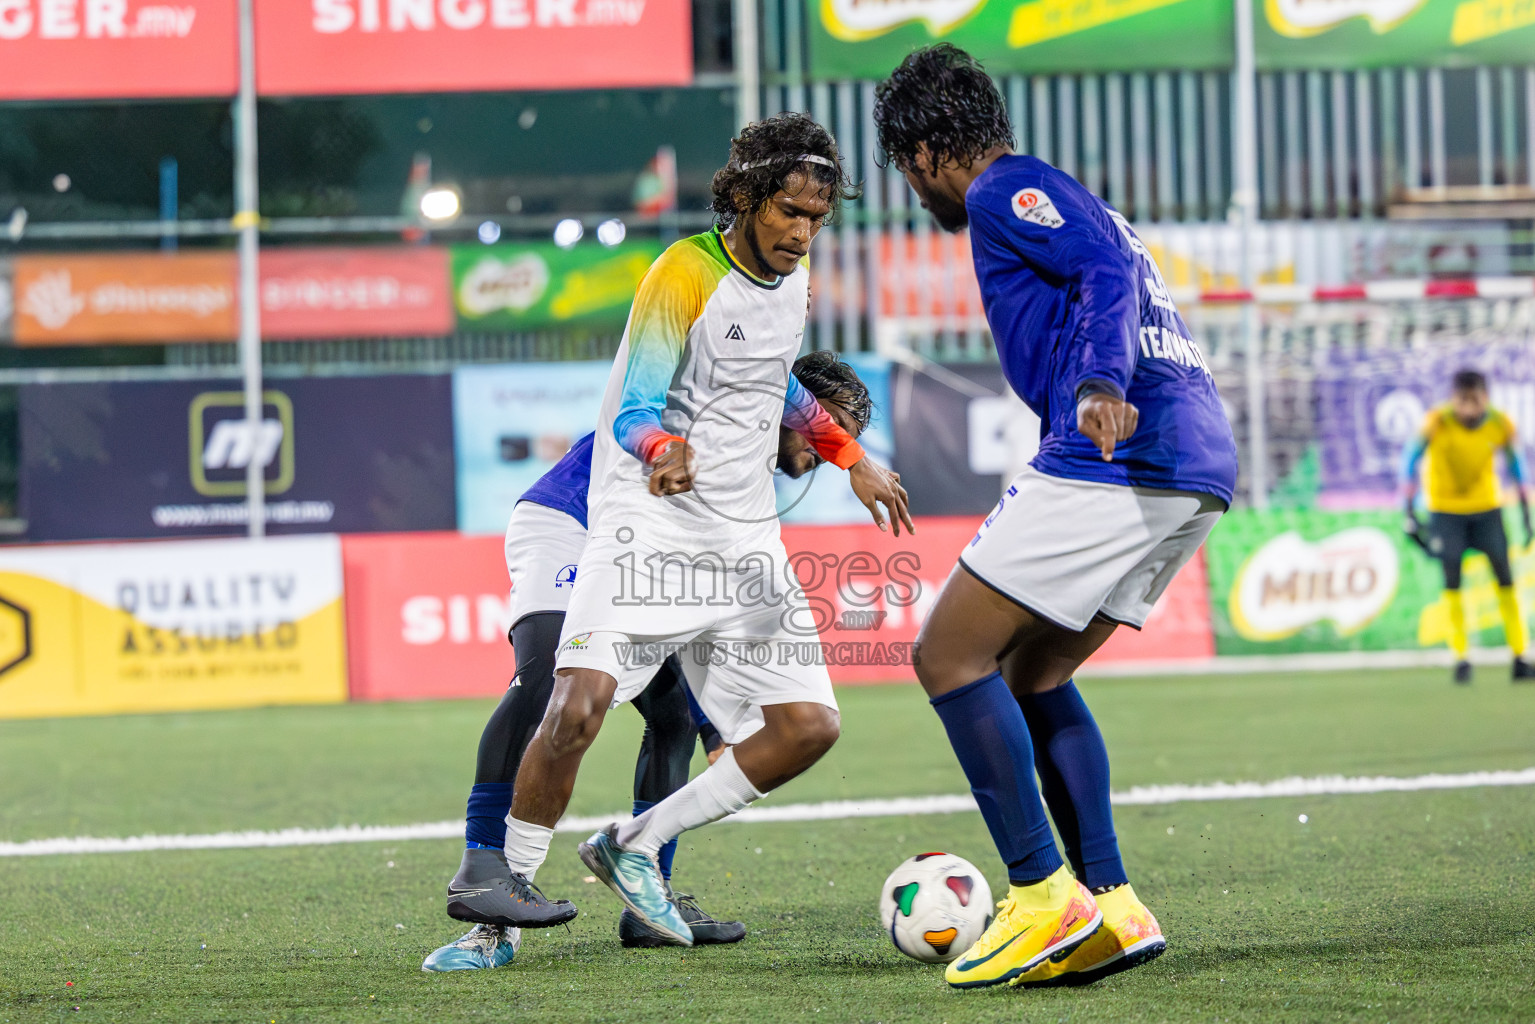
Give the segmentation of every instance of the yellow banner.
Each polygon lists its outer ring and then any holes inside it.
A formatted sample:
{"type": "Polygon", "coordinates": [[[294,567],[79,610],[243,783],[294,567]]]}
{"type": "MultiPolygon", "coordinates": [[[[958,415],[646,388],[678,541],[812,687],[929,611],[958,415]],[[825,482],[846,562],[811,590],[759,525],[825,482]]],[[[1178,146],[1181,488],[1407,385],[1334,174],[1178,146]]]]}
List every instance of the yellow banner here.
{"type": "Polygon", "coordinates": [[[245,541],[209,541],[12,550],[0,553],[0,718],[8,718],[227,708],[278,704],[342,702],[347,696],[340,546],[338,537],[274,538],[255,546],[245,541]]]}

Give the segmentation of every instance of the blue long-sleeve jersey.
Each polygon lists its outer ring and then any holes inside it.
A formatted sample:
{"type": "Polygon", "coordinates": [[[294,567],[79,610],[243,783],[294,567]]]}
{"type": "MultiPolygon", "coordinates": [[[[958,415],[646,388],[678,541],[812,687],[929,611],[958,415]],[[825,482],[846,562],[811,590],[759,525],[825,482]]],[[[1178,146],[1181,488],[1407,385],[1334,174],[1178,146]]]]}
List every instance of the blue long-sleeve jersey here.
{"type": "Polygon", "coordinates": [[[1126,220],[1065,173],[1034,157],[1010,154],[995,161],[971,186],[966,197],[973,257],[985,309],[1008,383],[1042,421],[1042,442],[1033,464],[1041,472],[1060,477],[1208,493],[1231,502],[1237,471],[1235,441],[1208,368],[1169,295],[1157,266],[1126,220]],[[1136,434],[1115,447],[1113,462],[1104,462],[1098,448],[1076,428],[1076,408],[1083,391],[1102,390],[1128,400],[1140,411],[1136,434]]]}

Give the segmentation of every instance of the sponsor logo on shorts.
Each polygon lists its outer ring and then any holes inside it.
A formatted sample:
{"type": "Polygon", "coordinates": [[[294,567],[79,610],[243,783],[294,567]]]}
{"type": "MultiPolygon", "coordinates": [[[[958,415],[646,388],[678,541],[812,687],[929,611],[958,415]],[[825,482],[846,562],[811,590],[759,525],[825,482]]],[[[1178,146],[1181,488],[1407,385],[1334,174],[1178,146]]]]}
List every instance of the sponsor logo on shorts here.
{"type": "Polygon", "coordinates": [[[554,585],[556,589],[574,585],[577,574],[577,565],[573,564],[569,564],[564,566],[555,574],[554,585]]]}
{"type": "Polygon", "coordinates": [[[561,651],[582,650],[590,646],[590,639],[593,634],[590,632],[574,636],[563,645],[561,651]]]}
{"type": "Polygon", "coordinates": [[[1011,201],[1012,212],[1019,218],[1052,229],[1057,229],[1064,225],[1064,219],[1050,198],[1043,190],[1036,188],[1026,188],[1016,192],[1011,201]]]}

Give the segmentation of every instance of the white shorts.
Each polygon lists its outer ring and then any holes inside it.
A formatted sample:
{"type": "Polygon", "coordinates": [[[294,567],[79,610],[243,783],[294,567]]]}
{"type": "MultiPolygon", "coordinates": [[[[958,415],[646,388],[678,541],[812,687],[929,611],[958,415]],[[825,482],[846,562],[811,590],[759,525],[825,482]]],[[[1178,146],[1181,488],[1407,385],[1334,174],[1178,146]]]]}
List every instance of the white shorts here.
{"type": "Polygon", "coordinates": [[[716,556],[687,563],[682,559],[662,560],[663,551],[634,538],[633,530],[621,530],[630,540],[592,534],[580,562],[581,586],[569,605],[556,662],[557,668],[591,668],[616,678],[615,706],[642,693],[665,655],[678,653],[691,691],[706,716],[728,744],[739,742],[763,726],[761,706],[804,701],[837,707],[804,593],[786,583],[787,554],[776,536],[762,550],[725,559],[716,556]]]}
{"type": "Polygon", "coordinates": [[[1226,507],[1217,497],[1189,492],[1156,490],[1050,476],[1030,467],[1017,476],[960,557],[960,564],[988,586],[1046,619],[1073,631],[1083,631],[1096,615],[1139,629],[1175,575],[1199,548],[1226,507]]]}
{"type": "Polygon", "coordinates": [[[568,514],[528,501],[516,503],[508,524],[504,544],[505,559],[511,583],[510,604],[510,621],[513,626],[529,615],[544,612],[565,613],[574,589],[578,562],[587,538],[586,528],[568,514]]]}

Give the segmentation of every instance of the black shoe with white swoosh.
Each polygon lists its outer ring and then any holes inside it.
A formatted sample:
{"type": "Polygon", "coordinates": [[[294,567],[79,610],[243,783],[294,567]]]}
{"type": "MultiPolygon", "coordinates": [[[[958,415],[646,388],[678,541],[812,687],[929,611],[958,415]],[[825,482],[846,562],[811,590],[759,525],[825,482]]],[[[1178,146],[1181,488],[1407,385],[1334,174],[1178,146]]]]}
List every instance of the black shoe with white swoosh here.
{"type": "Polygon", "coordinates": [[[466,850],[458,873],[449,885],[447,895],[447,913],[453,919],[481,924],[528,928],[549,927],[565,923],[577,916],[578,909],[568,900],[549,900],[523,875],[511,872],[501,851],[480,848],[466,850]]]}

